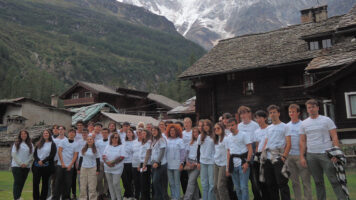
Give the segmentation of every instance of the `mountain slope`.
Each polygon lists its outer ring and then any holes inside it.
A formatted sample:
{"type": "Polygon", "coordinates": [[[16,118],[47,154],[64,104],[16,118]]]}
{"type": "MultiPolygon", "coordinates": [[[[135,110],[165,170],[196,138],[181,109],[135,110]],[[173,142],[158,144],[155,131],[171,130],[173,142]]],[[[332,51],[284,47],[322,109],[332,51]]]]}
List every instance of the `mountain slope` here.
{"type": "MultiPolygon", "coordinates": [[[[119,86],[172,94],[171,89],[176,83],[176,75],[189,66],[192,57],[199,57],[204,54],[204,50],[194,43],[187,40],[175,31],[173,24],[168,21],[163,17],[155,15],[144,9],[110,0],[0,0],[0,98],[27,96],[48,102],[51,93],[60,93],[76,80],[83,80],[115,86],[119,86]]],[[[179,94],[170,97],[177,98],[179,94]]]]}
{"type": "Polygon", "coordinates": [[[206,49],[210,49],[219,39],[223,39],[231,37],[250,33],[263,32],[279,28],[288,25],[300,23],[300,10],[318,5],[318,1],[321,4],[327,4],[330,16],[338,15],[346,13],[356,2],[356,0],[295,0],[291,1],[283,0],[169,0],[118,0],[118,1],[139,6],[144,7],[152,12],[166,17],[175,24],[176,29],[187,38],[198,43],[206,49]]]}

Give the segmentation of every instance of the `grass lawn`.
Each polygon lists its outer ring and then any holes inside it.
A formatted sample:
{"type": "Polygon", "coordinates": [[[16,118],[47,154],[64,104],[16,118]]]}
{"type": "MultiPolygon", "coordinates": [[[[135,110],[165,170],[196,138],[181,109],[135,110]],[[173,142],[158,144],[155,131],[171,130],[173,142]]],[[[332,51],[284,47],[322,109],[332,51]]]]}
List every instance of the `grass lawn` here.
{"type": "MultiPolygon", "coordinates": [[[[0,199],[3,200],[11,200],[12,198],[12,191],[13,177],[11,172],[9,171],[0,171],[0,199]]],[[[356,189],[352,189],[356,187],[356,170],[354,169],[349,169],[348,171],[347,169],[347,174],[348,186],[350,194],[350,199],[355,199],[356,197],[356,189]]],[[[31,200],[32,198],[32,173],[30,172],[26,182],[25,185],[24,189],[22,193],[22,197],[26,200],[31,200]]],[[[336,198],[331,187],[329,182],[325,176],[327,195],[327,200],[336,200],[336,198]]],[[[313,182],[312,183],[313,199],[317,199],[316,198],[315,186],[313,182]]],[[[290,187],[292,196],[292,200],[294,196],[293,191],[291,186],[291,182],[289,182],[290,187]]],[[[252,191],[250,188],[250,199],[253,199],[252,191]]],[[[199,182],[200,188],[201,186],[199,182]]]]}

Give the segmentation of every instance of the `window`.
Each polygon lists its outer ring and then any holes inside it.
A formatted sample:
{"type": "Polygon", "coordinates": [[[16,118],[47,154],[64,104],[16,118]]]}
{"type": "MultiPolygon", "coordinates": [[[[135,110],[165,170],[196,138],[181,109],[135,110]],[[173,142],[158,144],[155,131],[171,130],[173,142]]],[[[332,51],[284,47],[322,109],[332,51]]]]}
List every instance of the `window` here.
{"type": "Polygon", "coordinates": [[[313,41],[309,42],[309,49],[312,50],[318,50],[319,48],[319,42],[317,41],[313,41]]]}
{"type": "Polygon", "coordinates": [[[73,93],[72,95],[72,99],[78,99],[79,98],[79,94],[77,93],[73,93]]]}
{"type": "Polygon", "coordinates": [[[85,92],[85,98],[91,98],[92,97],[92,93],[90,92],[85,92]]]}
{"type": "Polygon", "coordinates": [[[334,106],[331,100],[325,100],[323,101],[324,115],[330,117],[334,122],[335,120],[334,106]]]}
{"type": "Polygon", "coordinates": [[[233,80],[235,80],[235,74],[233,73],[231,74],[227,74],[227,79],[228,81],[233,80]]]}
{"type": "Polygon", "coordinates": [[[345,94],[345,100],[346,106],[347,118],[356,118],[356,92],[348,92],[346,93],[345,94]]]}
{"type": "Polygon", "coordinates": [[[322,40],[322,48],[328,48],[332,47],[331,39],[326,39],[322,40]]]}
{"type": "Polygon", "coordinates": [[[244,95],[252,95],[254,92],[254,83],[251,81],[247,81],[243,82],[243,91],[244,95]]]}

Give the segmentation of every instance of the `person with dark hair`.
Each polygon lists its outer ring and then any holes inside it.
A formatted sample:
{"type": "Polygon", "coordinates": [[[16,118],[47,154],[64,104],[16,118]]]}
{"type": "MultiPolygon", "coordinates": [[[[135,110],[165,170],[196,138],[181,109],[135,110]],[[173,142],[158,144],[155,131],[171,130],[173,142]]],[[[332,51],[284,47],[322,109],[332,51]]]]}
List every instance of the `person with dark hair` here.
{"type": "Polygon", "coordinates": [[[13,190],[13,197],[15,200],[20,199],[22,191],[30,169],[32,163],[33,157],[33,150],[34,148],[31,142],[31,139],[28,132],[25,130],[21,130],[18,135],[16,140],[12,147],[11,154],[12,155],[11,168],[14,179],[13,190]]]}
{"type": "Polygon", "coordinates": [[[202,122],[204,123],[203,124],[202,131],[198,138],[198,162],[199,164],[197,166],[200,171],[201,181],[203,193],[203,200],[211,200],[215,198],[214,191],[213,192],[214,184],[214,155],[215,151],[214,144],[214,136],[212,122],[207,119],[202,122]]]}
{"type": "Polygon", "coordinates": [[[140,171],[138,170],[140,166],[140,149],[142,141],[142,129],[138,128],[136,134],[137,132],[137,139],[133,141],[133,146],[132,165],[132,173],[134,185],[134,195],[135,199],[140,199],[141,188],[139,187],[141,186],[140,179],[140,171]]]}
{"type": "Polygon", "coordinates": [[[150,147],[152,142],[151,137],[151,131],[144,129],[141,134],[142,134],[142,138],[140,147],[139,151],[140,165],[137,170],[140,172],[140,181],[141,185],[140,190],[141,188],[140,196],[141,194],[141,200],[149,200],[151,199],[150,195],[151,185],[151,167],[152,163],[151,159],[149,159],[147,155],[147,151],[150,147]]]}
{"type": "Polygon", "coordinates": [[[37,143],[34,152],[34,160],[32,168],[33,176],[33,200],[46,200],[48,192],[48,184],[50,176],[54,171],[54,158],[56,154],[57,149],[55,143],[53,142],[50,130],[44,130],[39,141],[37,143]],[[39,191],[39,185],[42,178],[42,185],[41,194],[39,191]]]}
{"type": "Polygon", "coordinates": [[[92,135],[95,139],[95,141],[97,141],[102,140],[103,136],[102,138],[102,133],[101,133],[103,125],[102,127],[102,124],[97,122],[97,123],[94,124],[94,131],[91,133],[92,135]]]}
{"type": "Polygon", "coordinates": [[[225,128],[222,122],[221,122],[214,124],[214,142],[215,146],[214,163],[215,161],[214,170],[214,190],[216,198],[216,200],[228,200],[230,199],[229,194],[227,188],[226,165],[227,162],[226,137],[224,130],[225,128]]]}
{"type": "Polygon", "coordinates": [[[168,200],[167,185],[163,184],[166,182],[164,180],[167,175],[167,160],[166,156],[167,142],[165,138],[162,135],[160,131],[159,127],[155,126],[152,129],[152,142],[150,147],[147,152],[148,159],[152,159],[152,182],[154,191],[153,195],[153,199],[166,200],[168,200]]]}
{"type": "Polygon", "coordinates": [[[236,190],[236,194],[239,200],[249,200],[248,187],[248,183],[250,170],[249,166],[252,156],[252,147],[250,138],[248,133],[238,130],[237,121],[235,118],[230,118],[229,123],[230,129],[232,133],[227,139],[226,143],[227,151],[227,156],[226,175],[229,176],[231,175],[236,190]]]}
{"type": "Polygon", "coordinates": [[[132,130],[131,128],[127,130],[124,144],[123,145],[123,150],[124,150],[126,155],[127,155],[123,161],[124,163],[124,167],[122,176],[122,180],[124,189],[124,198],[132,198],[134,197],[133,192],[133,188],[132,169],[132,156],[134,152],[133,151],[133,144],[135,139],[135,135],[133,129],[132,130]]]}
{"type": "Polygon", "coordinates": [[[197,163],[198,165],[197,159],[197,155],[198,145],[197,140],[199,136],[200,133],[197,127],[192,128],[192,137],[186,152],[186,164],[184,168],[188,171],[188,178],[189,176],[186,192],[184,196],[184,200],[192,200],[199,199],[199,187],[197,181],[198,175],[199,177],[200,172],[197,168],[197,163]]]}
{"type": "Polygon", "coordinates": [[[107,179],[111,198],[111,200],[121,200],[121,192],[120,179],[123,171],[124,165],[122,161],[123,161],[126,156],[123,146],[120,140],[120,137],[118,133],[113,133],[110,137],[110,142],[109,144],[104,151],[103,156],[105,174],[107,179]]]}
{"type": "Polygon", "coordinates": [[[228,124],[229,119],[233,117],[230,113],[224,113],[222,116],[222,123],[224,124],[225,128],[225,133],[228,137],[231,133],[229,126],[229,122],[228,124]]]}
{"type": "Polygon", "coordinates": [[[57,137],[53,139],[54,144],[55,142],[56,148],[56,154],[54,158],[54,173],[52,173],[51,178],[51,186],[49,190],[51,193],[50,199],[52,199],[52,197],[54,194],[55,187],[56,173],[55,173],[57,165],[58,165],[59,156],[58,154],[59,148],[59,144],[62,140],[66,138],[65,133],[66,135],[66,127],[64,126],[58,126],[58,131],[59,133],[57,137]]]}
{"type": "MultiPolygon", "coordinates": [[[[262,110],[258,110],[255,114],[255,119],[258,124],[259,124],[259,128],[255,131],[255,138],[256,145],[254,161],[255,161],[253,166],[251,166],[255,169],[253,171],[255,174],[256,172],[255,177],[259,177],[260,175],[260,158],[265,141],[265,139],[267,131],[268,124],[266,123],[268,117],[266,112],[262,110]]],[[[269,200],[270,198],[268,189],[266,184],[258,179],[258,186],[261,192],[261,196],[263,200],[269,200]]]]}
{"type": "Polygon", "coordinates": [[[175,200],[179,200],[180,198],[180,173],[183,169],[183,164],[184,160],[185,150],[184,141],[183,143],[181,128],[176,124],[170,124],[167,128],[167,164],[168,162],[167,168],[168,180],[171,191],[171,198],[175,200]]]}
{"type": "Polygon", "coordinates": [[[53,125],[51,130],[52,136],[53,138],[51,139],[56,139],[54,138],[58,137],[59,133],[59,129],[58,131],[59,126],[57,125],[53,125]]]}
{"type": "Polygon", "coordinates": [[[202,119],[201,118],[198,122],[198,126],[197,126],[200,133],[201,135],[203,132],[204,120],[202,119]]]}
{"type": "Polygon", "coordinates": [[[80,140],[82,140],[82,133],[85,127],[84,122],[81,120],[80,120],[76,122],[76,133],[75,140],[76,142],[80,140]]]}
{"type": "Polygon", "coordinates": [[[328,156],[327,150],[335,149],[339,149],[339,140],[337,134],[335,123],[328,117],[319,115],[319,108],[318,101],[314,99],[310,99],[305,103],[309,117],[303,121],[300,127],[300,162],[303,167],[308,168],[313,177],[316,186],[317,200],[326,200],[326,194],[324,182],[324,173],[328,178],[334,191],[338,199],[349,199],[347,194],[345,180],[342,182],[345,183],[343,188],[337,177],[337,172],[334,166],[342,162],[333,156],[328,156]]]}
{"type": "Polygon", "coordinates": [[[89,121],[87,124],[88,133],[91,134],[94,132],[94,128],[95,128],[94,124],[96,124],[92,121],[89,121]]]}
{"type": "Polygon", "coordinates": [[[310,173],[308,169],[301,166],[300,163],[300,150],[299,146],[300,138],[300,126],[303,122],[299,119],[300,111],[300,106],[296,104],[291,104],[288,109],[289,116],[291,120],[287,125],[288,127],[289,135],[291,135],[291,148],[287,162],[288,162],[288,168],[290,172],[290,178],[292,182],[292,186],[294,194],[296,200],[300,200],[304,199],[307,200],[311,200],[312,198],[311,184],[310,177],[310,173]],[[302,198],[302,194],[300,186],[300,179],[301,177],[304,191],[304,198],[302,198]]]}
{"type": "Polygon", "coordinates": [[[76,134],[76,130],[72,129],[68,131],[68,138],[62,140],[59,144],[58,152],[59,158],[59,162],[57,162],[56,175],[55,189],[53,198],[51,199],[58,200],[62,197],[62,199],[69,199],[70,197],[70,192],[72,184],[73,170],[74,170],[73,166],[74,166],[77,159],[79,150],[78,145],[74,140],[76,134]]]}
{"type": "Polygon", "coordinates": [[[272,123],[267,129],[266,137],[264,146],[262,151],[266,151],[266,157],[262,156],[261,160],[264,160],[263,169],[264,167],[264,176],[268,189],[270,192],[270,199],[276,200],[281,199],[286,200],[290,200],[290,192],[288,184],[288,173],[284,171],[285,165],[291,146],[291,137],[288,131],[288,126],[279,120],[280,114],[280,108],[275,105],[269,105],[267,110],[272,121],[272,123]]]}
{"type": "Polygon", "coordinates": [[[80,200],[97,200],[97,191],[96,193],[97,180],[96,180],[100,170],[100,154],[97,149],[94,142],[94,138],[90,135],[86,140],[86,144],[84,146],[79,152],[80,157],[79,159],[78,170],[78,174],[80,174],[80,200]]]}
{"type": "MultiPolygon", "coordinates": [[[[102,139],[95,142],[96,146],[100,156],[100,168],[99,173],[97,177],[97,188],[98,198],[99,200],[102,199],[107,196],[108,189],[108,185],[105,174],[104,167],[104,162],[102,158],[105,149],[109,144],[109,130],[108,128],[104,128],[102,131],[102,139]]],[[[116,133],[118,132],[114,132],[112,133],[116,133]]]]}
{"type": "Polygon", "coordinates": [[[159,126],[161,133],[165,133],[166,131],[166,126],[164,121],[160,121],[159,124],[159,126]]]}
{"type": "Polygon", "coordinates": [[[128,122],[124,122],[122,126],[122,128],[119,132],[119,133],[122,143],[125,143],[126,139],[124,138],[126,138],[126,134],[127,132],[130,128],[130,123],[128,122]]]}
{"type": "Polygon", "coordinates": [[[117,131],[116,122],[112,121],[108,124],[109,134],[116,132],[119,132],[117,131]]]}
{"type": "Polygon", "coordinates": [[[79,171],[78,168],[79,164],[79,160],[80,150],[84,148],[87,143],[88,134],[88,130],[87,129],[83,129],[81,135],[82,137],[83,138],[77,141],[76,140],[78,147],[79,151],[78,158],[75,163],[74,168],[72,179],[72,192],[73,195],[76,199],[76,186],[78,181],[79,191],[80,193],[81,191],[81,184],[80,179],[81,181],[80,174],[76,173],[79,171]],[[75,185],[74,187],[73,185],[74,183],[75,185]],[[74,190],[75,192],[73,192],[74,190]]]}

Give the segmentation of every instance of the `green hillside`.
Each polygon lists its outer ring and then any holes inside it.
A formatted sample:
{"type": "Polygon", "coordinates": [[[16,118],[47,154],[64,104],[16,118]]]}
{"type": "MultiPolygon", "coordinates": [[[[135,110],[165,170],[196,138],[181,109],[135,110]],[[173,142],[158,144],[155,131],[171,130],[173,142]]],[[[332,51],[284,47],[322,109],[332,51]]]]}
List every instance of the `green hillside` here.
{"type": "Polygon", "coordinates": [[[26,96],[48,102],[52,93],[61,93],[76,80],[83,80],[115,86],[127,87],[158,92],[164,94],[181,101],[193,94],[189,89],[188,83],[178,82],[176,76],[185,69],[196,59],[204,54],[204,50],[196,44],[185,39],[176,32],[172,24],[164,18],[150,13],[141,8],[125,5],[112,0],[0,0],[0,98],[26,96]]]}

